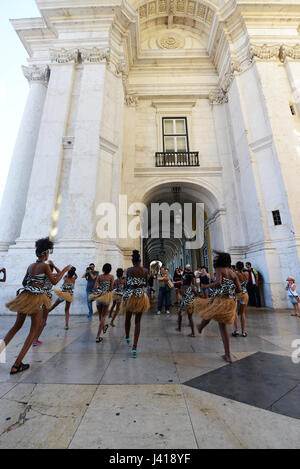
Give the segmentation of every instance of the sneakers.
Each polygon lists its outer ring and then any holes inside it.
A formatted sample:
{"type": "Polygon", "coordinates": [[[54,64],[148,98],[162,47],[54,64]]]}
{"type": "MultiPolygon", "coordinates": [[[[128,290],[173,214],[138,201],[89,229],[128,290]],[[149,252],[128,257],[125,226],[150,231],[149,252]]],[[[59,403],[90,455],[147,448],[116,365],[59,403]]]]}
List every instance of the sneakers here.
{"type": "Polygon", "coordinates": [[[159,311],[157,311],[157,315],[160,315],[162,313],[159,311]]]}
{"type": "Polygon", "coordinates": [[[171,314],[170,313],[169,309],[168,311],[167,309],[165,313],[167,314],[165,315],[167,315],[171,314]]]}

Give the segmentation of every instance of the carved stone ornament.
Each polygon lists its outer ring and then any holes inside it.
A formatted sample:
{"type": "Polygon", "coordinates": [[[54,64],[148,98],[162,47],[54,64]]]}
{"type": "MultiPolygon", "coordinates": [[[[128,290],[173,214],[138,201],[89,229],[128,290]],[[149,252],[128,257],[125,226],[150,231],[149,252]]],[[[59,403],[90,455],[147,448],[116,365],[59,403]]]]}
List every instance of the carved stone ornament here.
{"type": "Polygon", "coordinates": [[[138,96],[136,95],[126,95],[125,98],[125,104],[128,106],[133,106],[133,107],[137,105],[138,103],[138,96]]]}
{"type": "Polygon", "coordinates": [[[228,94],[224,89],[220,88],[219,89],[212,91],[209,95],[209,99],[211,104],[223,104],[228,103],[228,94]]]}
{"type": "Polygon", "coordinates": [[[28,67],[26,66],[22,66],[23,73],[25,77],[30,83],[34,82],[39,83],[41,83],[47,87],[50,75],[50,70],[48,66],[49,65],[44,65],[40,66],[36,65],[33,65],[28,67]]]}
{"type": "Polygon", "coordinates": [[[78,63],[79,53],[78,49],[68,49],[63,48],[59,49],[50,49],[50,57],[52,62],[55,62],[61,64],[67,63],[71,62],[78,63]]]}
{"type": "Polygon", "coordinates": [[[159,47],[166,49],[176,49],[183,48],[185,44],[185,40],[179,36],[176,35],[172,33],[168,34],[166,34],[162,36],[158,39],[158,43],[159,47]]]}
{"type": "Polygon", "coordinates": [[[283,63],[287,57],[296,60],[300,60],[300,44],[292,45],[294,46],[284,44],[270,45],[265,44],[261,46],[259,45],[251,45],[249,51],[249,57],[251,61],[255,57],[261,60],[265,60],[278,59],[283,63]]]}
{"type": "Polygon", "coordinates": [[[110,50],[108,49],[103,49],[96,47],[94,47],[90,49],[82,49],[81,52],[81,58],[83,62],[98,63],[99,63],[105,60],[109,63],[110,61],[110,50]]]}

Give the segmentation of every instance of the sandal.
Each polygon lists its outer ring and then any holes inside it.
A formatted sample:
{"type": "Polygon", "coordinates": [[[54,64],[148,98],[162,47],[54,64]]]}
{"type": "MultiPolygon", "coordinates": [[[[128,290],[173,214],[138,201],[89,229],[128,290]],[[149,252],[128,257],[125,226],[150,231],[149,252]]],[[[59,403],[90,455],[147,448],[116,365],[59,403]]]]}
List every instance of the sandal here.
{"type": "Polygon", "coordinates": [[[131,338],[125,338],[125,339],[127,345],[131,345],[131,338]]]}
{"type": "Polygon", "coordinates": [[[102,337],[98,337],[97,339],[96,337],[96,343],[99,343],[103,341],[103,338],[102,337]]]}
{"type": "Polygon", "coordinates": [[[232,334],[233,337],[238,337],[240,335],[239,332],[240,331],[234,331],[232,334]]]}
{"type": "Polygon", "coordinates": [[[103,331],[104,335],[106,333],[109,327],[108,323],[107,325],[104,326],[103,331]]]}
{"type": "Polygon", "coordinates": [[[10,374],[11,375],[12,375],[28,370],[30,366],[31,365],[27,364],[19,363],[21,364],[17,367],[18,366],[13,366],[11,370],[13,369],[17,370],[15,371],[11,371],[10,374]]]}
{"type": "Polygon", "coordinates": [[[243,332],[242,335],[242,337],[246,338],[248,335],[246,332],[243,332]]]}
{"type": "Polygon", "coordinates": [[[131,353],[131,357],[133,358],[137,358],[137,350],[132,350],[131,353]]]}
{"type": "Polygon", "coordinates": [[[196,335],[191,333],[192,334],[188,334],[188,338],[189,337],[193,338],[196,337],[196,335]]]}

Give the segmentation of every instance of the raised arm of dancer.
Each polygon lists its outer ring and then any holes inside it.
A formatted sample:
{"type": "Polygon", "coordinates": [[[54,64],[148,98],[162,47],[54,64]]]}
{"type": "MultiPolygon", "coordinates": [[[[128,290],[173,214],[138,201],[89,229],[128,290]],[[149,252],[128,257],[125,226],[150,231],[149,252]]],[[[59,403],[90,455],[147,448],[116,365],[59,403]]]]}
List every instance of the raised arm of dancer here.
{"type": "Polygon", "coordinates": [[[72,265],[70,265],[66,266],[63,270],[56,274],[53,274],[48,264],[45,264],[45,272],[49,279],[52,284],[55,285],[58,283],[65,274],[67,272],[71,269],[72,265]]]}
{"type": "Polygon", "coordinates": [[[49,261],[49,264],[53,266],[53,268],[57,271],[55,272],[60,273],[60,269],[55,265],[53,261],[49,261]]]}

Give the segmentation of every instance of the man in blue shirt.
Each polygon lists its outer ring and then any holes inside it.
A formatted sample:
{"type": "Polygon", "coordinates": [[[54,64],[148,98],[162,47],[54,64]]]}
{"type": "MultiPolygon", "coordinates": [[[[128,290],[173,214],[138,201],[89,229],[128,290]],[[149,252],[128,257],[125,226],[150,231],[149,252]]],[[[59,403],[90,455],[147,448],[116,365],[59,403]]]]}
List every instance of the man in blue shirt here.
{"type": "Polygon", "coordinates": [[[99,272],[95,270],[95,264],[91,263],[84,274],[83,274],[82,278],[84,278],[87,280],[86,293],[87,302],[89,311],[88,318],[92,318],[93,312],[92,303],[89,299],[89,295],[93,292],[95,283],[97,278],[99,274],[99,272]]]}

